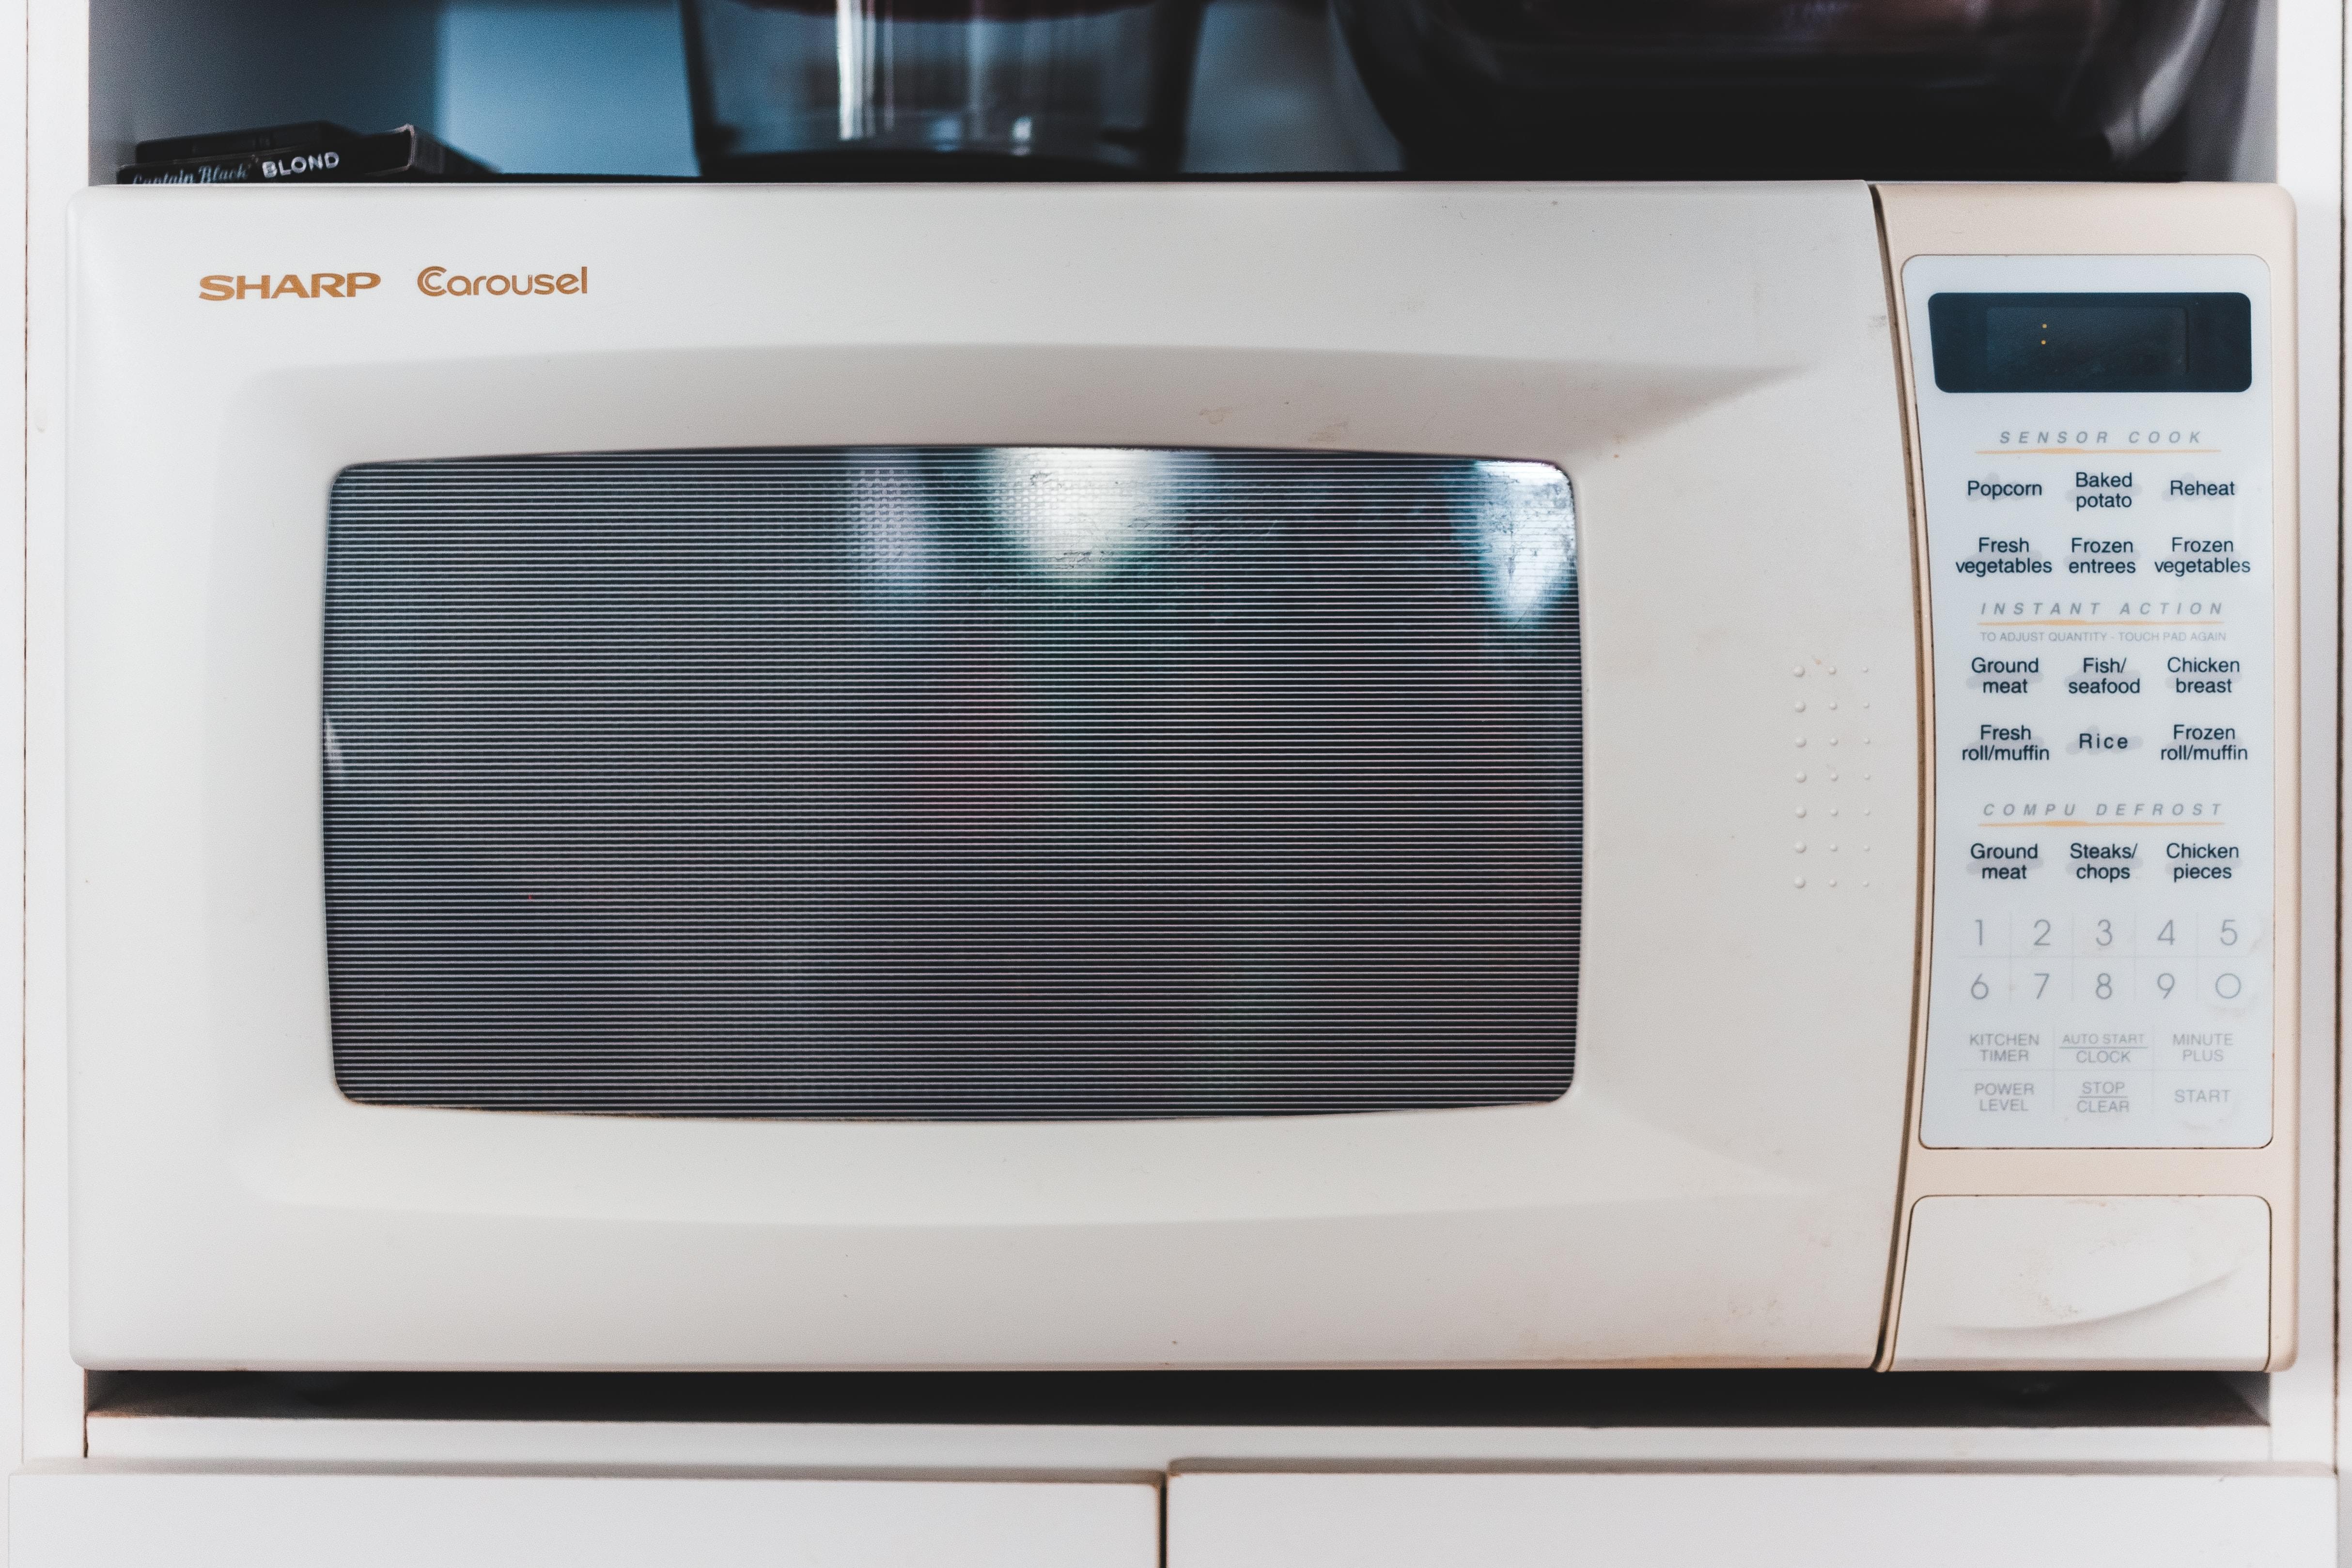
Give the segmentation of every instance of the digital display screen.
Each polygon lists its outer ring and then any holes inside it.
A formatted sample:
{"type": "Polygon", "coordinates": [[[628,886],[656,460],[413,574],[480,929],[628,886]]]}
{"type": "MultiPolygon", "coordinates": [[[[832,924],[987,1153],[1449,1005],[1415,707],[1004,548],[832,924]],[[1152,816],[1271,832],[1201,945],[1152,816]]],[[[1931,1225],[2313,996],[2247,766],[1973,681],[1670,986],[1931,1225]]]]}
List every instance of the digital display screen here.
{"type": "Polygon", "coordinates": [[[1985,356],[1988,371],[2001,381],[2185,377],[2189,370],[2188,312],[2179,306],[1993,306],[1985,312],[1985,356]]]}
{"type": "Polygon", "coordinates": [[[2243,294],[1946,294],[1930,297],[1929,310],[1936,382],[1942,391],[1962,392],[2139,392],[2245,391],[2252,382],[2251,306],[2243,294]]]}

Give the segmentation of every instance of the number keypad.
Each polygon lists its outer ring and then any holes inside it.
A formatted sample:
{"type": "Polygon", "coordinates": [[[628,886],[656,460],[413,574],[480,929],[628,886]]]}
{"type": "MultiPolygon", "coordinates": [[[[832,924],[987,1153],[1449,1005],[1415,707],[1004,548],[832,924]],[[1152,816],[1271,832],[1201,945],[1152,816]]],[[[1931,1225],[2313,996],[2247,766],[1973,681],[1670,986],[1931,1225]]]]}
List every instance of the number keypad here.
{"type": "MultiPolygon", "coordinates": [[[[1963,1111],[2072,1142],[2156,1142],[2171,1126],[2208,1130],[2230,1122],[2267,1082],[2256,1069],[2268,1054],[2267,1033],[2245,1019],[2268,1009],[2249,981],[2255,952],[2267,950],[2267,916],[2170,910],[2158,904],[2144,919],[2089,913],[1969,918],[1959,944],[1938,944],[1968,971],[1958,1012],[1975,1015],[1967,1049],[1963,1111]]],[[[1960,1097],[1946,1083],[1946,1110],[1960,1097]]]]}

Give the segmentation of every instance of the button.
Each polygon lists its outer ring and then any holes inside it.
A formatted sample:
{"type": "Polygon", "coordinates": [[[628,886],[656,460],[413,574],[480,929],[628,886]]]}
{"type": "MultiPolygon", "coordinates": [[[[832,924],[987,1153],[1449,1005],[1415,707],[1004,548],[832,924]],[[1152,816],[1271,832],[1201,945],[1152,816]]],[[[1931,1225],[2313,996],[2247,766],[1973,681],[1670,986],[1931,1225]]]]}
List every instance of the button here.
{"type": "Polygon", "coordinates": [[[1983,1069],[1945,1069],[1936,1073],[1921,1132],[1930,1145],[1966,1146],[2032,1146],[2048,1141],[2056,1124],[2053,1072],[1996,1065],[1983,1069]]]}
{"type": "Polygon", "coordinates": [[[2178,1127],[2203,1130],[2240,1127],[2250,1121],[2267,1121],[2267,1086],[2257,1074],[2244,1071],[2159,1072],[2153,1086],[2161,1118],[2178,1127]]]}
{"type": "Polygon", "coordinates": [[[2119,1071],[2144,1072],[2154,1066],[2156,1047],[2147,1032],[2134,1030],[2079,1030],[2061,1032],[2058,1038],[2055,1051],[2057,1066],[2083,1074],[2110,1075],[2119,1071]]]}
{"type": "Polygon", "coordinates": [[[2152,1053],[2152,1063],[2161,1071],[2179,1072],[2205,1072],[2228,1071],[2259,1066],[2269,1054],[2268,1044],[2240,1029],[2175,1028],[2160,1032],[2152,1053]]]}
{"type": "Polygon", "coordinates": [[[2153,1074],[2142,1070],[2082,1071],[2075,1070],[2060,1071],[2054,1088],[2058,1118],[2077,1135],[2096,1145],[2127,1142],[2152,1120],[2153,1074]]]}
{"type": "Polygon", "coordinates": [[[2052,1032],[2030,1021],[2007,1027],[1969,1028],[1961,1038],[1959,1061],[1973,1075],[2045,1071],[2055,1064],[2054,1040],[2052,1032]]]}

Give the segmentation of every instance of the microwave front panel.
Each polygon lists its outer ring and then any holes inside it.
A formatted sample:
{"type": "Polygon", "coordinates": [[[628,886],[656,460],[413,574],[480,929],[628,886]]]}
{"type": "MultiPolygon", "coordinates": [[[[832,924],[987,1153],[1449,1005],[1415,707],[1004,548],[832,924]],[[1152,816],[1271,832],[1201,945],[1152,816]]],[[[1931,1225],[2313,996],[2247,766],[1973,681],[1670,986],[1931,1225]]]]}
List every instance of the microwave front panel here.
{"type": "Polygon", "coordinates": [[[1936,706],[1933,936],[1920,1135],[1927,1145],[1962,1147],[2259,1147],[2272,1137],[2274,636],[2268,272],[2254,257],[1916,256],[1904,269],[1918,404],[1936,706]]]}

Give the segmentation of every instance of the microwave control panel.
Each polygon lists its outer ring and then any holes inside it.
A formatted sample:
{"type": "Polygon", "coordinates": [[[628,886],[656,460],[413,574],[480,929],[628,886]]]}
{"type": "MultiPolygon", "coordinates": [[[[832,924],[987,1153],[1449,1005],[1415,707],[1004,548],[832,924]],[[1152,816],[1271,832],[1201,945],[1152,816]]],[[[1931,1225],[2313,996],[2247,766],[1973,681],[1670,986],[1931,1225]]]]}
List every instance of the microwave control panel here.
{"type": "Polygon", "coordinates": [[[1903,270],[1920,434],[1934,708],[1934,883],[1921,1136],[1930,1147],[2254,1147],[2272,1138],[2275,642],[2268,269],[2252,256],[1916,256],[1903,270]]]}

